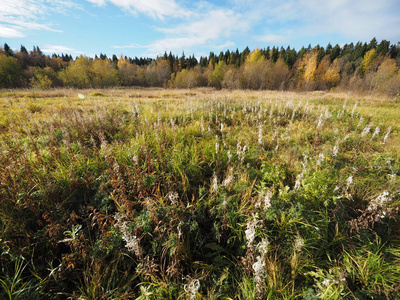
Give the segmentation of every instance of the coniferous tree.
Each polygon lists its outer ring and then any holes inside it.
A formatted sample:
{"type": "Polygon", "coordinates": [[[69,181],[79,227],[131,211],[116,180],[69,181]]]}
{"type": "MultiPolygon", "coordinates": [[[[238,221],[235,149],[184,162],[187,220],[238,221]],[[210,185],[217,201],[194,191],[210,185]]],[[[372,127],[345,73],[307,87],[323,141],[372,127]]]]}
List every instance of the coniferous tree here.
{"type": "Polygon", "coordinates": [[[14,57],[15,55],[13,51],[6,42],[4,45],[4,49],[3,47],[6,56],[9,56],[14,57]]]}
{"type": "Polygon", "coordinates": [[[382,40],[376,47],[376,49],[377,53],[384,56],[389,52],[390,46],[390,42],[385,40],[382,40]]]}
{"type": "Polygon", "coordinates": [[[338,58],[340,56],[341,50],[340,46],[337,43],[331,50],[329,54],[330,59],[332,63],[336,58],[338,58]]]}

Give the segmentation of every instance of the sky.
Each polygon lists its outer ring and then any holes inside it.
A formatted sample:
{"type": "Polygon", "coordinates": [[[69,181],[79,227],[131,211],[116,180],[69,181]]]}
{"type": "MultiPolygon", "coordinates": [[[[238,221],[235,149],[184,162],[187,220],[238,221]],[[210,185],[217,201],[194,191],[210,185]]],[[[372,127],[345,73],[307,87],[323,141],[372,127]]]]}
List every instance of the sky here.
{"type": "Polygon", "coordinates": [[[134,57],[148,57],[155,58],[171,51],[174,55],[184,55],[206,56],[212,51],[217,54],[221,51],[243,49],[247,46],[251,49],[277,46],[290,47],[298,50],[303,46],[325,46],[329,43],[342,45],[353,42],[368,42],[375,37],[379,42],[384,39],[396,45],[400,40],[400,0],[228,0],[206,1],[172,0],[0,0],[0,45],[6,43],[13,49],[18,51],[23,44],[29,51],[36,45],[46,54],[61,53],[77,56],[82,55],[93,57],[100,54],[134,57]]]}

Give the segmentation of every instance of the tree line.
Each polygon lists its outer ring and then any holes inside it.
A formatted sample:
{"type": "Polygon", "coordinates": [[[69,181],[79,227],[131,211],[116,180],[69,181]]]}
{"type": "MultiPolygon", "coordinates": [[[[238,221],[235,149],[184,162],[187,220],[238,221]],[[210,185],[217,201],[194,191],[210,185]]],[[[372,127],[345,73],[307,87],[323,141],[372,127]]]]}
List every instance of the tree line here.
{"type": "Polygon", "coordinates": [[[251,50],[247,47],[241,53],[239,50],[222,52],[218,55],[213,52],[198,60],[194,55],[186,57],[184,53],[180,56],[174,55],[170,52],[156,58],[135,58],[100,55],[93,58],[82,55],[74,59],[71,55],[45,55],[36,45],[30,52],[23,46],[16,53],[6,44],[0,48],[0,88],[32,87],[45,89],[53,87],[97,88],[120,86],[165,87],[180,88],[209,87],[233,89],[298,90],[304,91],[338,89],[377,92],[393,96],[400,95],[400,42],[396,45],[383,39],[379,44],[375,38],[368,43],[352,43],[341,46],[328,44],[325,48],[321,46],[302,48],[298,51],[292,48],[276,47],[251,50]]]}

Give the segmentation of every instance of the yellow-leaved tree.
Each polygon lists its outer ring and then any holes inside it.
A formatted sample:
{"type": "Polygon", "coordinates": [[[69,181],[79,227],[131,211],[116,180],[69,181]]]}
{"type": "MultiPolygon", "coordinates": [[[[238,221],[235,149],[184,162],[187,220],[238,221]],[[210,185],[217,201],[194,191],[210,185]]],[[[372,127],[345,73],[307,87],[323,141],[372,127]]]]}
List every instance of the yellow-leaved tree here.
{"type": "Polygon", "coordinates": [[[121,85],[123,86],[127,86],[138,85],[137,75],[136,73],[139,67],[135,64],[131,63],[129,60],[122,57],[121,56],[117,63],[118,69],[118,73],[121,85]]]}
{"type": "Polygon", "coordinates": [[[363,76],[368,73],[368,72],[373,70],[374,64],[375,61],[378,55],[377,54],[375,49],[372,49],[365,53],[363,60],[360,65],[359,69],[361,76],[363,76]]]}
{"type": "Polygon", "coordinates": [[[326,85],[329,89],[335,87],[339,83],[340,79],[340,67],[339,60],[337,59],[335,59],[330,65],[323,76],[323,80],[326,85]]]}
{"type": "Polygon", "coordinates": [[[80,56],[65,69],[61,70],[59,73],[59,77],[65,86],[80,88],[86,88],[91,87],[90,77],[88,72],[90,64],[88,57],[84,56],[80,56]]]}
{"type": "Polygon", "coordinates": [[[119,85],[118,71],[116,69],[115,65],[107,59],[96,59],[91,62],[89,71],[93,88],[94,87],[100,87],[100,88],[116,86],[119,85]]]}

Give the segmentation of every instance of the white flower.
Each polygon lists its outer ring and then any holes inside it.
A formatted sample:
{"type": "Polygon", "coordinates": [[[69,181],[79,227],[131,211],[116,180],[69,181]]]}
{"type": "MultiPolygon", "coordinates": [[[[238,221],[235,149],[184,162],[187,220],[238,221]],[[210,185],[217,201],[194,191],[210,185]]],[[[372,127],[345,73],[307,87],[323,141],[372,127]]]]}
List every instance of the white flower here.
{"type": "Polygon", "coordinates": [[[272,191],[270,190],[268,190],[264,198],[264,209],[265,211],[269,209],[271,206],[272,191]]]}
{"type": "Polygon", "coordinates": [[[262,126],[260,123],[259,127],[258,140],[258,144],[261,145],[262,145],[263,141],[262,142],[263,138],[263,135],[262,126]]]}
{"type": "Polygon", "coordinates": [[[392,126],[390,126],[389,125],[388,130],[384,138],[383,143],[386,143],[392,128],[392,126]]]}
{"type": "Polygon", "coordinates": [[[175,206],[177,203],[178,198],[179,200],[179,194],[176,192],[169,192],[168,195],[169,201],[170,199],[171,204],[175,206]]]}
{"type": "Polygon", "coordinates": [[[259,244],[257,246],[258,251],[263,255],[267,254],[268,250],[268,248],[269,242],[267,238],[263,238],[259,244]]]}
{"type": "Polygon", "coordinates": [[[357,106],[357,104],[354,104],[351,114],[351,117],[353,117],[355,110],[357,106]]]}
{"type": "Polygon", "coordinates": [[[324,119],[324,117],[322,113],[321,114],[318,121],[317,128],[321,127],[324,119]]]}
{"type": "Polygon", "coordinates": [[[196,294],[200,287],[200,283],[199,279],[191,279],[190,282],[184,285],[184,291],[189,294],[191,300],[196,298],[196,294]]]}
{"type": "Polygon", "coordinates": [[[316,164],[319,166],[321,165],[325,158],[325,157],[324,153],[320,153],[317,160],[316,164]]]}
{"type": "Polygon", "coordinates": [[[369,124],[367,124],[363,130],[362,134],[361,132],[361,137],[363,137],[369,133],[371,128],[371,125],[369,124]]]}
{"type": "Polygon", "coordinates": [[[226,187],[226,186],[231,185],[229,184],[233,181],[233,177],[231,174],[227,176],[222,183],[222,185],[226,187]]]}
{"type": "Polygon", "coordinates": [[[329,279],[324,279],[322,283],[323,286],[328,287],[332,281],[329,279]]]}
{"type": "Polygon", "coordinates": [[[251,247],[254,241],[256,232],[257,225],[258,221],[256,219],[252,219],[254,220],[248,222],[247,225],[247,229],[245,230],[245,234],[247,242],[247,247],[251,247]]]}
{"type": "Polygon", "coordinates": [[[302,237],[298,236],[295,241],[295,249],[297,252],[301,252],[302,250],[303,245],[304,247],[304,239],[302,237]]]}
{"type": "Polygon", "coordinates": [[[375,136],[379,134],[380,130],[380,129],[379,125],[378,128],[377,126],[371,138],[371,142],[375,136]]]}
{"type": "Polygon", "coordinates": [[[227,153],[228,159],[228,161],[230,161],[232,157],[232,155],[229,149],[227,153]]]}
{"type": "Polygon", "coordinates": [[[336,144],[333,149],[332,154],[333,157],[336,157],[338,153],[339,149],[339,145],[337,144],[336,144]]]}
{"type": "Polygon", "coordinates": [[[262,257],[261,256],[257,256],[256,261],[252,266],[253,269],[255,273],[255,280],[256,284],[260,284],[262,281],[264,277],[266,272],[265,267],[265,263],[262,257]]]}
{"type": "Polygon", "coordinates": [[[387,217],[390,216],[391,213],[393,209],[389,207],[387,207],[386,203],[393,199],[392,198],[387,191],[384,191],[374,199],[370,201],[370,202],[366,210],[374,213],[375,221],[378,222],[387,217]]]}
{"type": "Polygon", "coordinates": [[[218,179],[216,173],[215,175],[215,171],[213,176],[212,183],[212,191],[216,193],[218,190],[218,179]]]}
{"type": "Polygon", "coordinates": [[[350,186],[353,182],[353,176],[349,176],[346,181],[346,190],[348,190],[350,186]]]}

